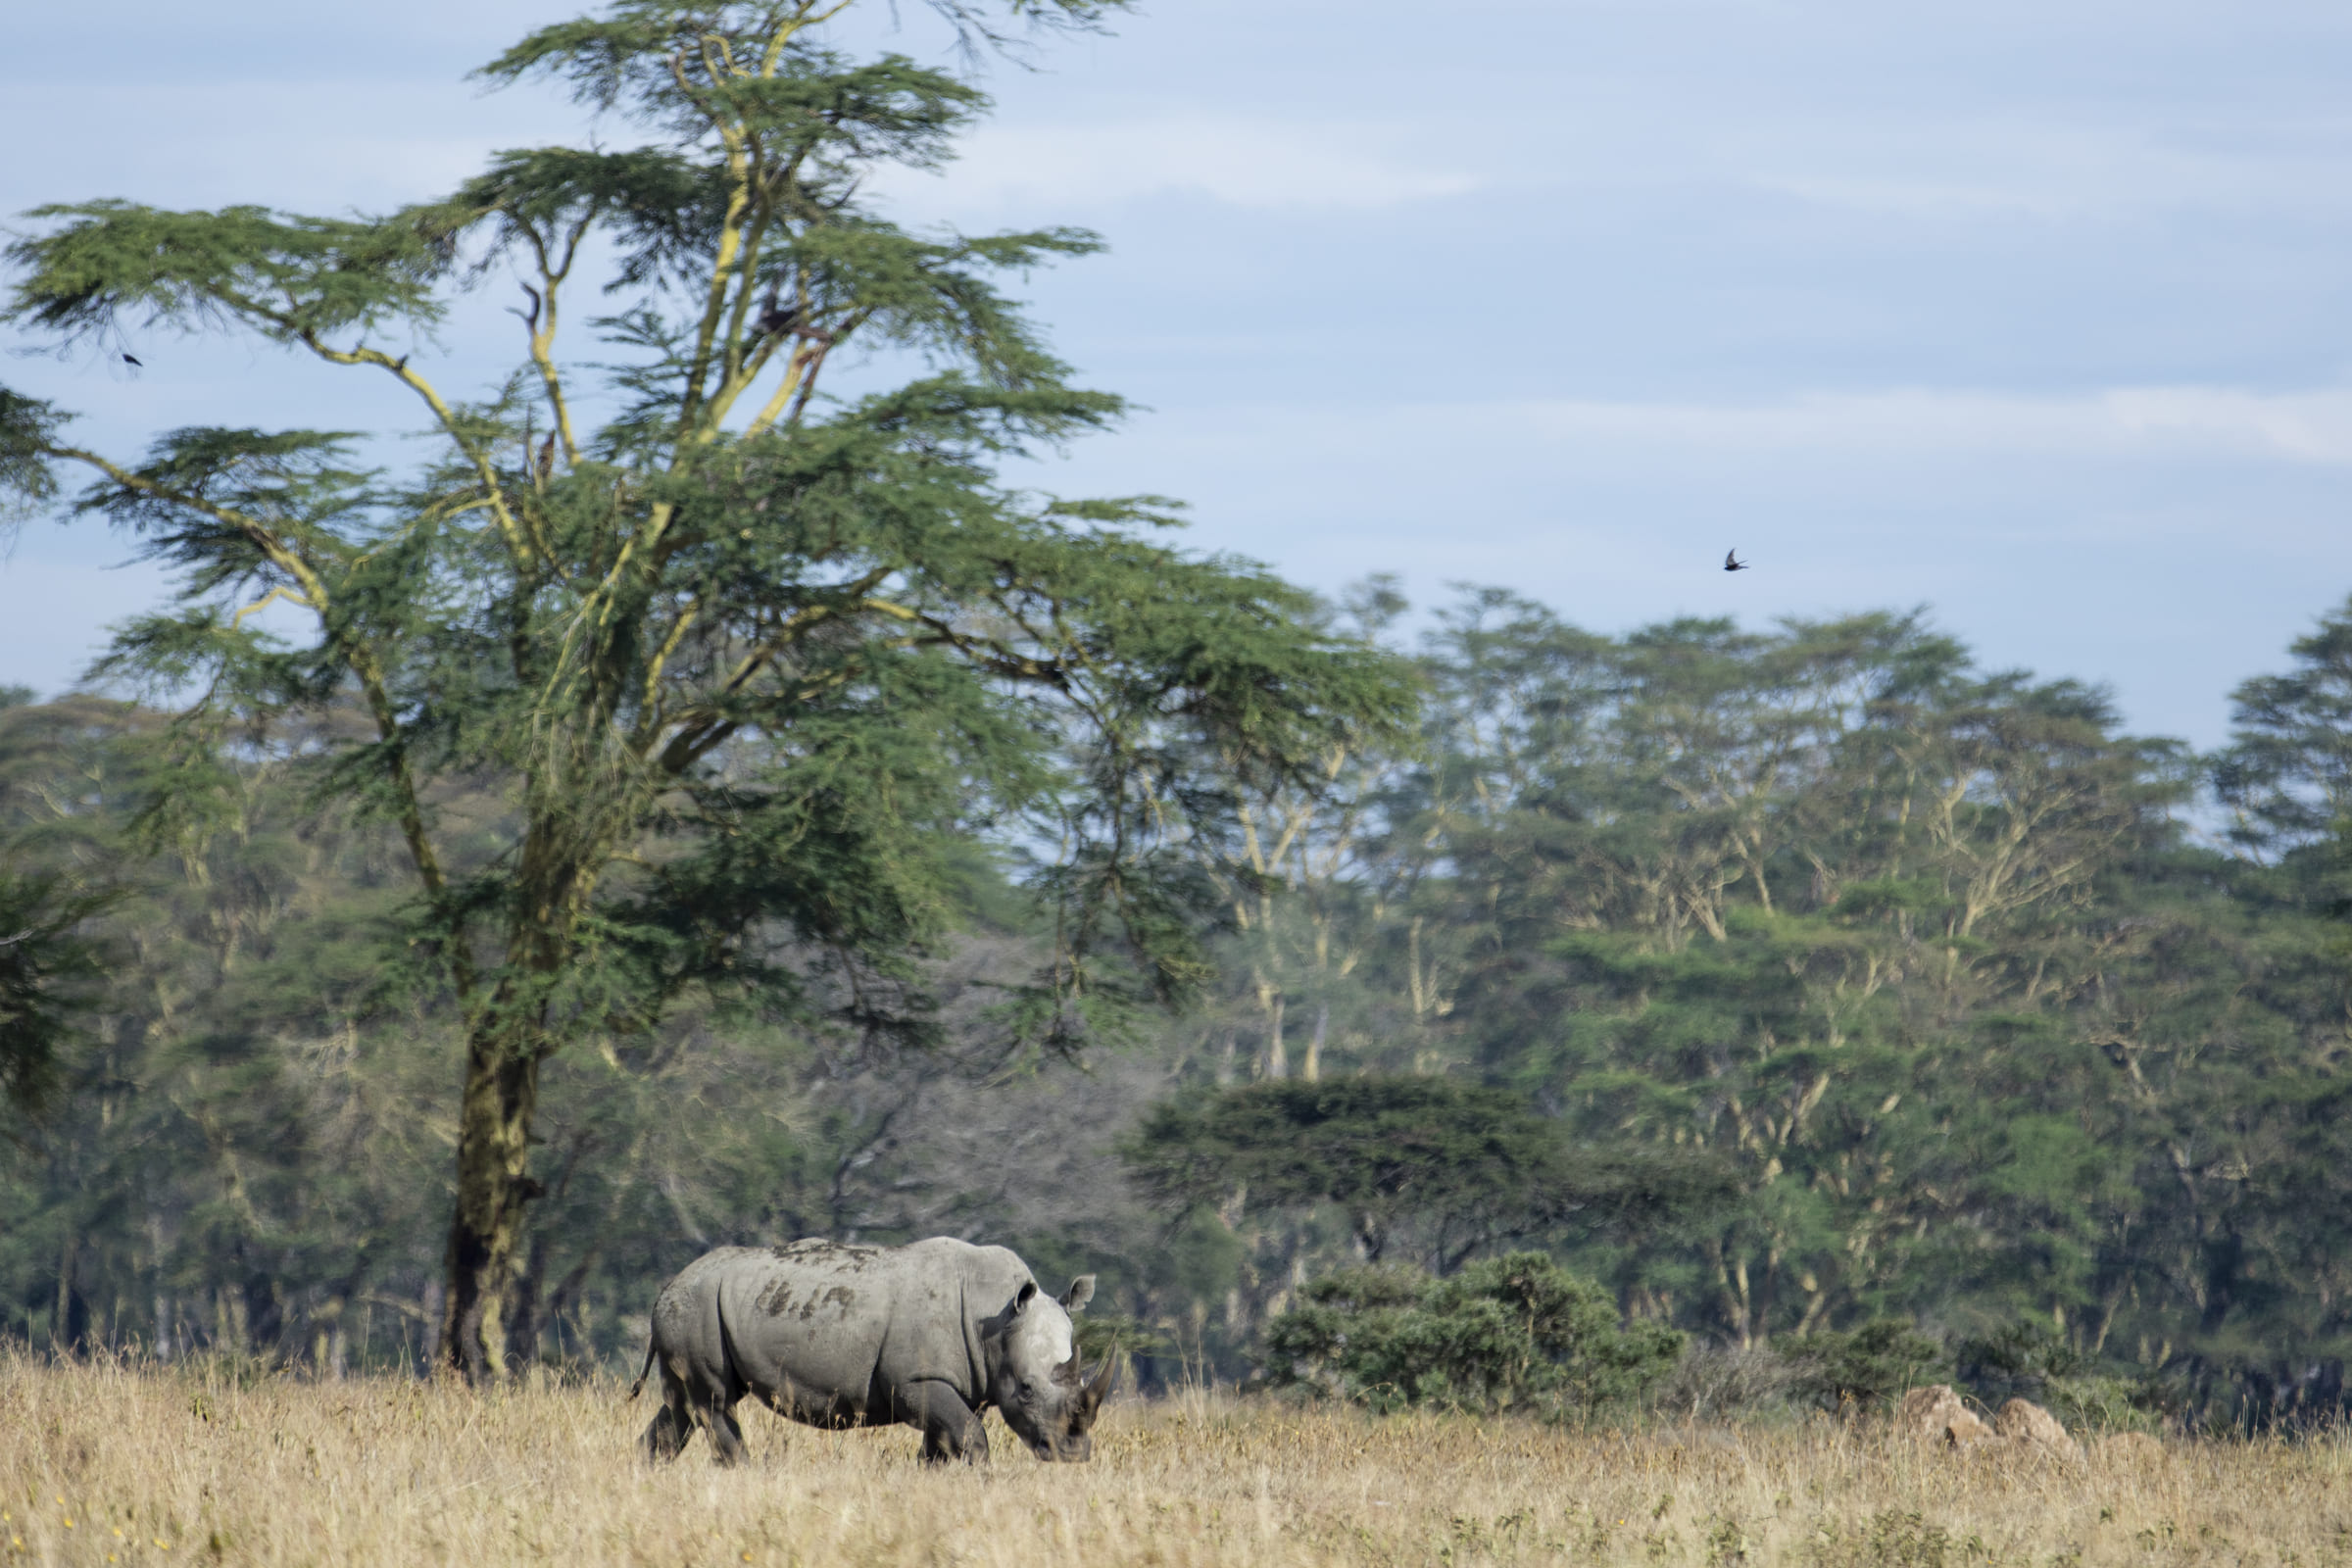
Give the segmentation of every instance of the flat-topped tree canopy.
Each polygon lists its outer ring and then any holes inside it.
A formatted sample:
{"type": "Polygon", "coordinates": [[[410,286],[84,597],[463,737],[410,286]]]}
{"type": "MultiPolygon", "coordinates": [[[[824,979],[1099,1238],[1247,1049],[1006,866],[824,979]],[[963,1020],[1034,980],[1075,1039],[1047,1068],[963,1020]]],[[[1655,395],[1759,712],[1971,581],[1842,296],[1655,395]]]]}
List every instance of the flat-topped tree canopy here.
{"type": "MultiPolygon", "coordinates": [[[[316,758],[319,790],[395,824],[416,879],[409,938],[464,1018],[467,1059],[450,1249],[449,1355],[477,1378],[502,1368],[501,1302],[528,1200],[537,1063],[574,1042],[646,1029],[690,992],[921,1032],[907,965],[946,930],[958,845],[989,832],[1057,849],[1038,886],[1056,935],[1015,1022],[1032,1043],[1074,1050],[1119,1005],[1179,997],[1202,974],[1200,891],[1174,848],[1253,787],[1315,787],[1330,749],[1400,734],[1412,697],[1396,663],[1333,628],[1313,599],[1250,563],[1185,552],[1166,540],[1174,505],[1152,497],[1067,501],[1004,486],[997,464],[1115,421],[1119,399],[1074,385],[1004,289],[1006,275],[1098,246],[1081,230],[910,234],[872,202],[865,177],[880,165],[936,166],[987,100],[965,81],[896,55],[855,60],[819,40],[845,4],[626,4],[532,33],[482,73],[500,84],[541,74],[648,132],[644,145],[510,150],[446,198],[376,218],[321,220],[252,208],[174,213],[113,200],[44,207],[13,247],[8,319],[72,349],[136,327],[247,332],[324,362],[391,377],[418,400],[440,441],[430,461],[397,475],[356,466],[349,434],[219,426],[166,432],[139,458],[72,444],[61,409],[0,389],[0,482],[40,505],[74,469],[95,476],[70,505],[109,518],[181,572],[179,605],[129,624],[105,668],[201,695],[182,716],[189,765],[157,809],[198,814],[204,750],[222,729],[335,706],[365,715],[361,734],[316,758]],[[443,384],[427,350],[456,291],[514,280],[521,344],[512,375],[469,396],[443,384]],[[846,400],[826,393],[828,364],[870,347],[926,362],[906,383],[846,400]],[[444,820],[444,782],[497,779],[508,821],[444,820]],[[566,305],[592,282],[608,297],[588,325],[620,365],[573,359],[566,305]],[[275,602],[309,612],[300,637],[267,632],[251,612],[275,602]]],[[[1094,25],[1111,5],[941,6],[974,48],[1005,43],[1026,26],[1094,25]]]]}

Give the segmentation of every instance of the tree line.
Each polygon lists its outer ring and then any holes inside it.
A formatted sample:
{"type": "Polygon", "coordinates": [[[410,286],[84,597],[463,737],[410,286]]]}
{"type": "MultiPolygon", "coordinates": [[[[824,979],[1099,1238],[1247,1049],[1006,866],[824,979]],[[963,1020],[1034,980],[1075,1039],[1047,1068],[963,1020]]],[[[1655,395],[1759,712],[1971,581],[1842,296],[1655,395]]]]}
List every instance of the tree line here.
{"type": "MultiPolygon", "coordinates": [[[[1980,669],[1918,617],[1876,615],[1750,633],[1711,620],[1598,637],[1506,594],[1475,593],[1439,612],[1413,658],[1423,718],[1412,741],[1327,757],[1307,785],[1260,792],[1168,847],[1199,878],[1195,934],[1212,975],[1192,1006],[1099,1039],[1077,1062],[1041,1054],[1021,1031],[1020,988],[1054,939],[1015,847],[974,833],[957,862],[947,933],[911,965],[929,1032],[910,1040],[847,1013],[765,1020],[711,1004],[551,1061],[532,1176],[544,1189],[506,1324],[509,1360],[621,1357],[658,1279],[704,1245],[824,1233],[884,1240],[947,1231],[1010,1240],[1050,1267],[1094,1267],[1160,1374],[1249,1375],[1266,1328],[1313,1278],[1368,1260],[1453,1269],[1533,1244],[1605,1286],[1624,1315],[1735,1347],[1788,1343],[1897,1316],[1981,1338],[2026,1320],[2091,1359],[2210,1377],[2307,1378],[2343,1347],[2343,839],[2336,824],[2352,606],[2295,646],[2292,670],[2240,691],[2240,744],[2217,759],[2124,734],[2098,692],[1980,669]]],[[[323,740],[223,750],[214,829],[172,849],[150,808],[181,764],[170,715],[92,696],[0,710],[0,780],[12,844],[30,883],[115,890],[78,927],[109,958],[50,988],[100,1005],[8,1166],[5,1299],[32,1343],[221,1344],[321,1365],[425,1359],[436,1349],[434,1220],[449,1192],[458,1014],[386,967],[410,899],[393,825],[318,808],[305,772],[323,740]]],[[[496,789],[447,806],[497,832],[496,789]]]]}
{"type": "MultiPolygon", "coordinates": [[[[1557,1129],[1571,1166],[1685,1162],[1687,1196],[1730,1174],[1735,1201],[1684,1200],[1642,1225],[1609,1224],[1605,1201],[1556,1220],[1494,1188],[1506,1227],[1478,1239],[1538,1235],[1615,1292],[1625,1311],[1742,1347],[1898,1315],[1981,1335],[2022,1318],[2049,1327],[2086,1355],[2208,1376],[2302,1376],[2343,1354],[2345,1283],[2334,1198],[2344,1163],[2343,764],[2352,610],[2293,646],[2294,670],[2239,689],[2237,743],[2217,758],[2123,733],[2103,694],[2076,683],[1976,669],[1962,647],[1914,616],[1869,615],[1760,632],[1700,620],[1596,637],[1508,594],[1480,592],[1445,611],[1422,648],[1426,748],[1368,781],[1349,833],[1350,873],[1325,877],[1302,846],[1279,878],[1298,895],[1273,920],[1239,930],[1219,1037],[1200,1046],[1195,1075],[1213,1087],[1241,1040],[1245,1073],[1296,1073],[1284,1020],[1311,1010],[1325,1070],[1440,1073],[1515,1092],[1557,1129]]],[[[1138,1158],[1163,1181],[1219,1139],[1215,1111],[1169,1109],[1138,1158]]],[[[1464,1237],[1458,1206],[1425,1190],[1413,1219],[1417,1256],[1444,1270],[1464,1237]]],[[[1277,1270],[1296,1242],[1276,1215],[1256,1243],[1277,1270]]],[[[1317,1200],[1346,1210],[1345,1179],[1317,1200]]]]}

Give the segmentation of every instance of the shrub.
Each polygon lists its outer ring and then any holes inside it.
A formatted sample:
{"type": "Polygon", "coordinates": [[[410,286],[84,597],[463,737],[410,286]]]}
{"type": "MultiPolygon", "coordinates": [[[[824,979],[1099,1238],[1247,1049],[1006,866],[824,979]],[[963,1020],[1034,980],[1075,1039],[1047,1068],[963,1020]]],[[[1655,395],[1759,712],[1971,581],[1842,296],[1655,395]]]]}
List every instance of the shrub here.
{"type": "Polygon", "coordinates": [[[2039,1401],[2051,1381],[2071,1378],[2083,1370],[2083,1358],[2059,1333],[2031,1320],[2020,1320],[1984,1336],[1963,1339],[1954,1347],[1955,1374],[1993,1406],[2012,1396],[2020,1396],[2039,1401]]]}
{"type": "Polygon", "coordinates": [[[2115,1368],[2096,1364],[2050,1328],[2028,1318],[1984,1335],[1961,1340],[1954,1348],[1955,1374],[1988,1407],[1996,1407],[2010,1397],[2021,1396],[2044,1405],[2071,1430],[2152,1430],[2160,1427],[2177,1394],[2158,1377],[2118,1375],[2115,1368]]]}
{"type": "Polygon", "coordinates": [[[1344,1270],[1304,1287],[1300,1304],[1275,1318],[1266,1331],[1265,1383],[1353,1399],[1382,1411],[1422,1404],[1485,1412],[1523,1408],[1552,1414],[1580,1412],[1637,1397],[1673,1367],[1683,1350],[1683,1335],[1644,1321],[1621,1326],[1614,1301],[1602,1288],[1574,1276],[1544,1254],[1529,1250],[1473,1263],[1447,1279],[1398,1265],[1344,1270]]]}
{"type": "Polygon", "coordinates": [[[1688,1419],[1764,1418],[1794,1413],[1799,1370],[1778,1350],[1768,1347],[1746,1348],[1700,1343],[1692,1345],[1655,1391],[1655,1403],[1661,1411],[1688,1419]]]}
{"type": "Polygon", "coordinates": [[[1791,1367],[1790,1391],[1837,1411],[1884,1406],[1905,1390],[1936,1379],[1931,1375],[1941,1370],[1944,1353],[1936,1342],[1918,1333],[1908,1319],[1883,1318],[1849,1332],[1819,1333],[1799,1342],[1783,1342],[1780,1352],[1791,1367]]]}
{"type": "Polygon", "coordinates": [[[2039,1399],[2070,1431],[2163,1431],[2178,1402],[2178,1393],[2156,1375],[2126,1377],[2107,1373],[2051,1378],[2046,1382],[2039,1399]]]}

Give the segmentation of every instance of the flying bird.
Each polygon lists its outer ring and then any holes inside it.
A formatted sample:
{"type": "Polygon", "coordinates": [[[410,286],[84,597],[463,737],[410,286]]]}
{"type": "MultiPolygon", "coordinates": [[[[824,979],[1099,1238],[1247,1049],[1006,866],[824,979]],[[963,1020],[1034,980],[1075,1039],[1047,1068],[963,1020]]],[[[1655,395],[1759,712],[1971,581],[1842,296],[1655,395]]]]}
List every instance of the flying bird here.
{"type": "Polygon", "coordinates": [[[143,363],[134,356],[124,351],[120,357],[125,364],[133,368],[143,368],[143,363]]]}
{"type": "Polygon", "coordinates": [[[1729,572],[1749,569],[1750,564],[1740,562],[1737,558],[1736,548],[1727,552],[1723,569],[1729,572]]]}

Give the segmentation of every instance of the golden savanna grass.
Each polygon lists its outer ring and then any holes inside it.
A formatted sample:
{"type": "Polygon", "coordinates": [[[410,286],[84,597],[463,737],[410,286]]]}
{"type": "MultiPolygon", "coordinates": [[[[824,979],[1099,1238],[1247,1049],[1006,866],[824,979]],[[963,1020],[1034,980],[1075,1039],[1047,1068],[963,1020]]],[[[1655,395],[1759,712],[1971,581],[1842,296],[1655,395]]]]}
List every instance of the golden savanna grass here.
{"type": "Polygon", "coordinates": [[[200,1371],[55,1366],[23,1357],[0,1367],[0,1563],[505,1564],[1220,1564],[1579,1562],[1671,1565],[1816,1564],[1818,1568],[2233,1564],[2318,1567],[2352,1558],[2352,1448],[2333,1440],[2295,1445],[2094,1444],[2083,1466],[2038,1464],[2009,1452],[1958,1457],[1823,1421],[1799,1427],[1573,1432],[1527,1423],[1415,1416],[1390,1419],[1198,1396],[1111,1406],[1090,1466],[1040,1466],[996,1427],[994,1462],[978,1469],[919,1467],[910,1430],[823,1434],[746,1410],[753,1461],[735,1472],[712,1468],[702,1442],[664,1470],[641,1466],[631,1446],[651,1408],[609,1383],[474,1395],[392,1379],[247,1382],[200,1371]]]}

